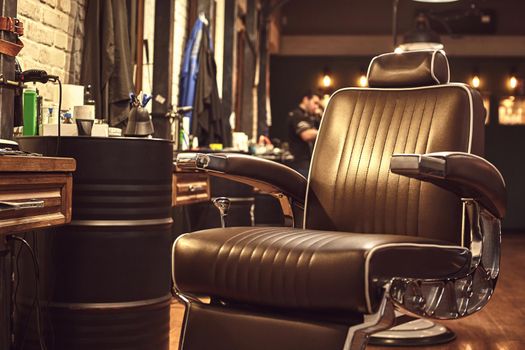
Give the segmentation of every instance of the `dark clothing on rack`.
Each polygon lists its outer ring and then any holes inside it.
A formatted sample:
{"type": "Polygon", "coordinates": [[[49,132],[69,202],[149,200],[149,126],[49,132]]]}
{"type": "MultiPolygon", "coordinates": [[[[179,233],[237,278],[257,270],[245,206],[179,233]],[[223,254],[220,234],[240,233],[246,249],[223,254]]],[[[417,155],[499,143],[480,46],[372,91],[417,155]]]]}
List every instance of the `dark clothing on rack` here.
{"type": "Polygon", "coordinates": [[[216,78],[216,66],[209,38],[207,25],[202,36],[198,59],[199,65],[192,121],[191,130],[192,134],[198,138],[200,145],[206,146],[212,143],[221,143],[226,147],[231,146],[231,129],[227,118],[223,116],[222,111],[221,102],[218,93],[216,78]]]}
{"type": "Polygon", "coordinates": [[[134,90],[132,68],[133,64],[130,53],[130,39],[128,29],[128,24],[126,2],[117,0],[90,0],[87,5],[83,54],[83,62],[81,74],[81,80],[84,85],[92,84],[97,118],[108,118],[108,123],[112,126],[122,126],[129,116],[129,93],[134,90]]]}
{"type": "Polygon", "coordinates": [[[301,108],[299,107],[289,113],[288,120],[289,145],[290,151],[294,157],[294,160],[291,165],[291,166],[306,177],[309,169],[310,161],[312,155],[314,142],[307,142],[301,139],[301,133],[309,129],[318,129],[320,119],[313,115],[311,115],[301,108]]]}

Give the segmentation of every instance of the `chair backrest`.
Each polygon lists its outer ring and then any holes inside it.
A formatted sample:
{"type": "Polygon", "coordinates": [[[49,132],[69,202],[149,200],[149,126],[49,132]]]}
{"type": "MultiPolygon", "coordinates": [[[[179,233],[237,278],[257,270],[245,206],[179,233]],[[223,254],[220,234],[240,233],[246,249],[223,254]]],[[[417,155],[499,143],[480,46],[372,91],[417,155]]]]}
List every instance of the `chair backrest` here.
{"type": "Polygon", "coordinates": [[[464,213],[460,198],[433,185],[393,174],[388,170],[393,153],[427,153],[441,151],[457,151],[471,153],[482,156],[484,148],[484,124],[485,110],[479,93],[464,84],[449,83],[449,70],[448,61],[443,51],[431,51],[425,50],[398,54],[394,53],[377,56],[371,61],[368,72],[369,88],[346,88],[333,93],[323,117],[313,155],[307,193],[304,224],[305,228],[367,233],[404,234],[438,239],[457,244],[462,244],[462,221],[464,213]]]}

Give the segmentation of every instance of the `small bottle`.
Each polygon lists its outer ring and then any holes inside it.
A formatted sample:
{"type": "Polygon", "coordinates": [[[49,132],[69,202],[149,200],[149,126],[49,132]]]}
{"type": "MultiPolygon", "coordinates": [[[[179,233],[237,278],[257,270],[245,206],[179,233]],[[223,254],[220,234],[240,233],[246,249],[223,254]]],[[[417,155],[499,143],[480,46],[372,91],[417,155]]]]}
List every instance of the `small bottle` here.
{"type": "Polygon", "coordinates": [[[84,104],[85,106],[89,106],[90,110],[89,114],[93,116],[96,120],[96,121],[100,121],[96,115],[95,104],[95,102],[92,90],[92,85],[88,85],[85,87],[84,100],[84,104]]]}
{"type": "Polygon", "coordinates": [[[87,85],[85,89],[84,98],[84,105],[95,105],[95,101],[92,92],[92,87],[91,85],[87,85]]]}
{"type": "Polygon", "coordinates": [[[29,87],[24,90],[23,95],[23,121],[24,125],[23,130],[23,136],[35,136],[37,129],[37,93],[35,87],[29,87]]]}
{"type": "Polygon", "coordinates": [[[37,90],[37,101],[36,103],[37,107],[36,112],[37,110],[37,134],[39,129],[39,126],[43,124],[42,106],[43,100],[42,96],[40,95],[38,89],[37,90]]]}

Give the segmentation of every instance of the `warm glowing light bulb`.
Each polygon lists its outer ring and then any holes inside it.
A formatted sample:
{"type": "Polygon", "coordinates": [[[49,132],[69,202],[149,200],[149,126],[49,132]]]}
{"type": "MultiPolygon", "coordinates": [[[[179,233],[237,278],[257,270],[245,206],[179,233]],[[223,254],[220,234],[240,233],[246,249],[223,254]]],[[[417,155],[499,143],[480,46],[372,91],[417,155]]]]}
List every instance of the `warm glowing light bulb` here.
{"type": "Polygon", "coordinates": [[[511,89],[515,89],[517,87],[518,83],[518,81],[516,77],[515,76],[511,76],[513,77],[510,77],[508,82],[509,86],[511,89]]]}
{"type": "Polygon", "coordinates": [[[394,53],[399,54],[403,53],[404,51],[401,47],[397,47],[394,49],[394,53]]]}
{"type": "Polygon", "coordinates": [[[363,87],[367,87],[368,85],[368,81],[366,75],[361,75],[359,79],[359,86],[363,87]]]}
{"type": "Polygon", "coordinates": [[[481,82],[480,78],[476,75],[471,79],[471,83],[472,87],[476,88],[480,88],[479,87],[481,83],[481,82]]]}
{"type": "Polygon", "coordinates": [[[325,74],[322,81],[324,87],[330,87],[332,83],[332,81],[331,77],[327,74],[325,74]]]}

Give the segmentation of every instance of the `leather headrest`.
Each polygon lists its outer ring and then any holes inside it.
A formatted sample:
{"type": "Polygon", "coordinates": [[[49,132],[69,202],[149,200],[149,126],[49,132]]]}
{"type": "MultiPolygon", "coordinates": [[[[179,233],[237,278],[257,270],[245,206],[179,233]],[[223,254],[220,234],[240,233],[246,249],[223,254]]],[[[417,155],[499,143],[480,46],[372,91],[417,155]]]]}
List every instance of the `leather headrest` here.
{"type": "Polygon", "coordinates": [[[368,87],[393,88],[412,87],[442,84],[448,83],[450,78],[450,73],[448,60],[443,50],[419,50],[399,53],[390,53],[384,54],[374,57],[370,63],[368,70],[368,87]]]}

